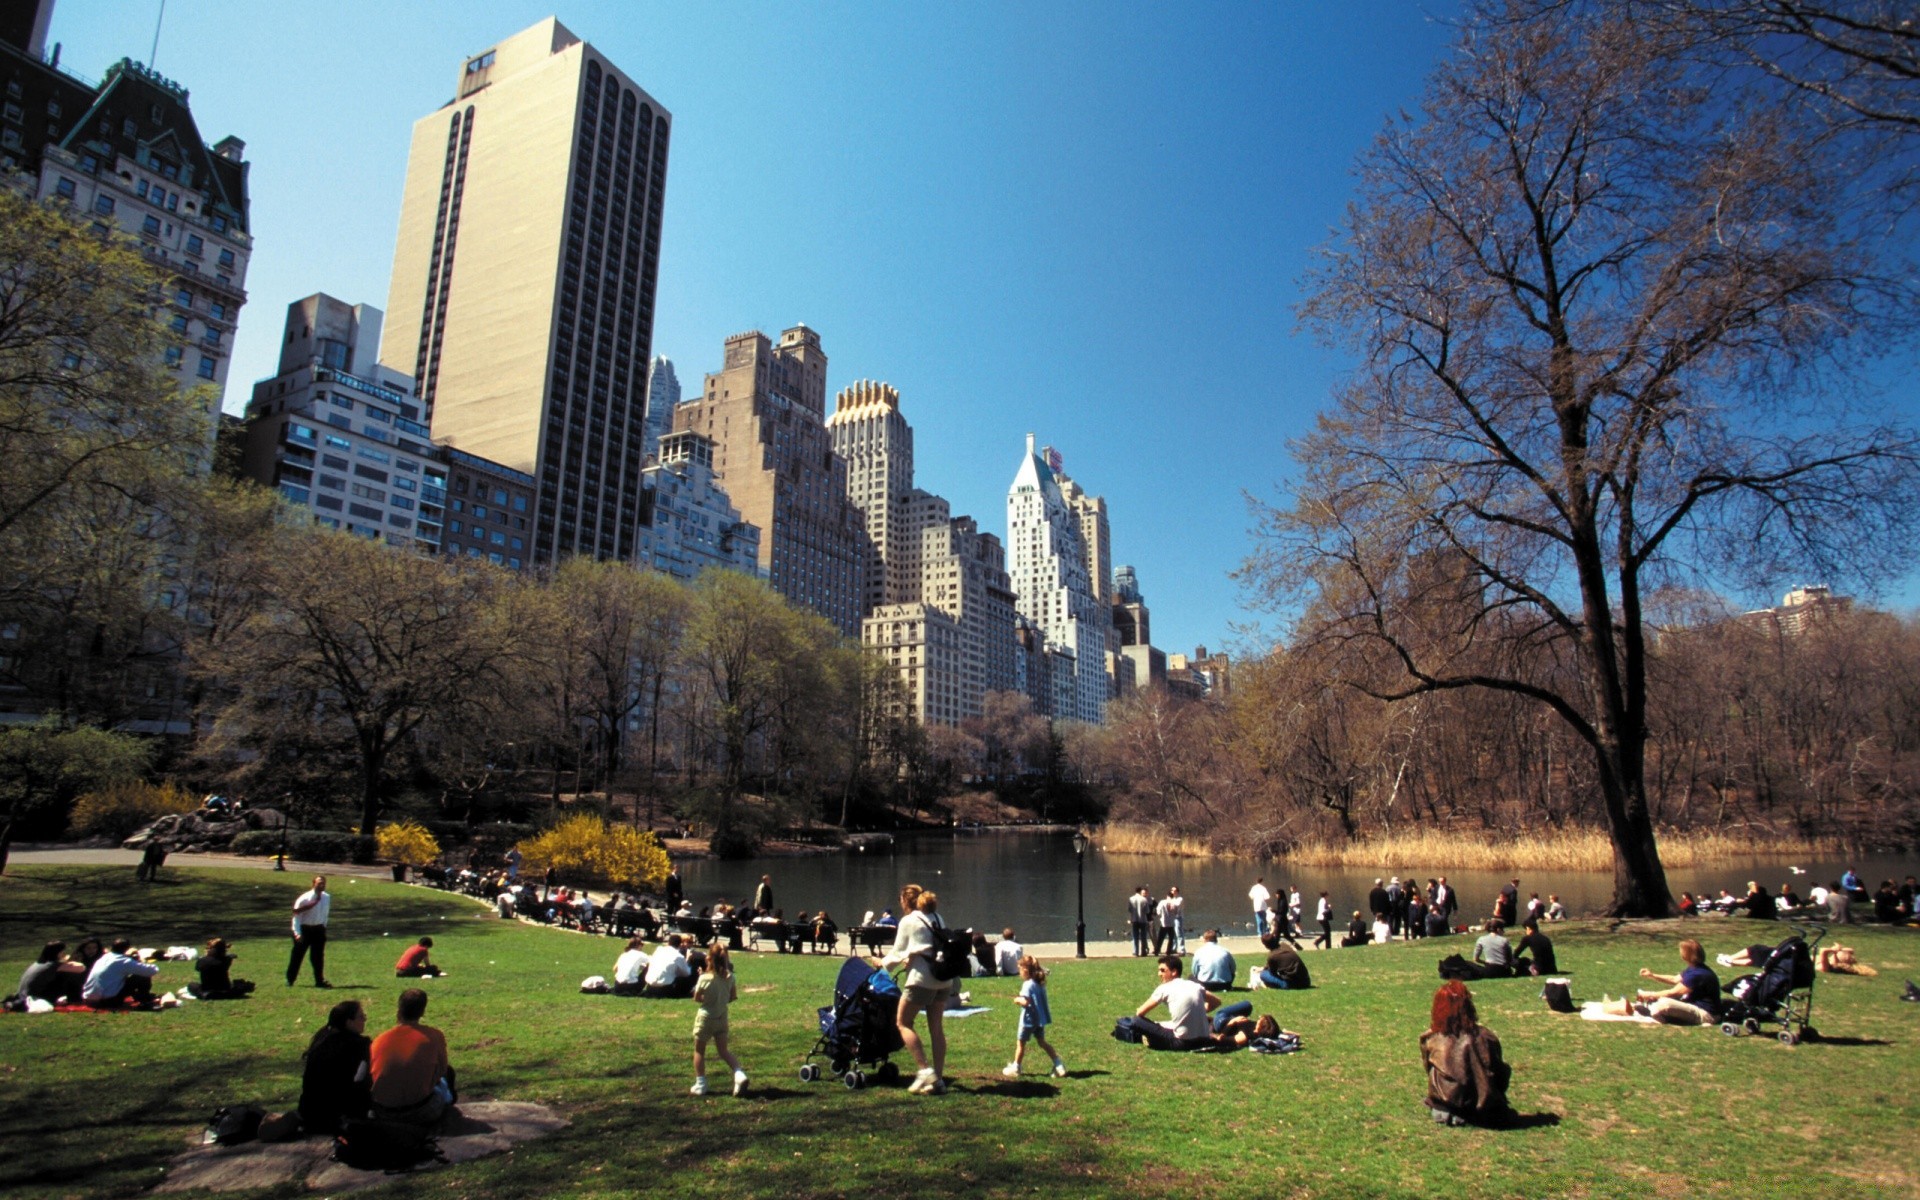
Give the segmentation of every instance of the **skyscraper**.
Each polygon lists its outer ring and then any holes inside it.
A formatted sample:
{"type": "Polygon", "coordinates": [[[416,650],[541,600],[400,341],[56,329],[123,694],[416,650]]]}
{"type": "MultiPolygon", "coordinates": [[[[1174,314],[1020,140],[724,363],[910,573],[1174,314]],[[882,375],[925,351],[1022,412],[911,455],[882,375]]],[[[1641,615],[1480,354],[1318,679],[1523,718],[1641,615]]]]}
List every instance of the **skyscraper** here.
{"type": "Polygon", "coordinates": [[[1028,434],[1026,451],[1008,494],[1008,570],[1019,613],[1029,618],[1044,640],[1044,651],[1059,650],[1073,657],[1070,683],[1055,666],[1050,697],[1042,697],[1050,716],[1099,723],[1110,691],[1105,658],[1111,613],[1097,600],[1089,577],[1087,555],[1081,532],[1081,512],[1063,492],[1057,470],[1058,456],[1049,451],[1047,461],[1035,453],[1033,436],[1028,434]]]}
{"type": "Polygon", "coordinates": [[[576,554],[634,558],[645,447],[646,395],[670,121],[668,113],[605,57],[550,18],[467,59],[458,72],[454,101],[414,124],[381,359],[415,376],[422,406],[436,438],[534,477],[538,487],[531,540],[535,562],[576,554]]]}
{"type": "Polygon", "coordinates": [[[848,496],[861,514],[867,537],[862,615],[882,605],[917,602],[919,529],[908,525],[906,508],[913,485],[913,433],[900,410],[900,393],[889,384],[863,380],[840,392],[827,423],[835,451],[846,461],[848,496]]]}
{"type": "Polygon", "coordinates": [[[681,401],[681,387],[671,359],[661,354],[653,359],[649,374],[645,424],[645,439],[643,451],[648,458],[658,461],[661,455],[660,440],[672,432],[673,410],[681,401]]]}
{"type": "Polygon", "coordinates": [[[859,513],[848,498],[846,463],[834,450],[824,417],[827,360],[816,332],[802,325],[783,331],[777,346],[757,330],[726,338],[722,370],[706,375],[702,395],[676,408],[674,431],[700,433],[712,442],[714,470],[744,521],[760,528],[759,563],[776,592],[823,615],[849,636],[860,628],[865,536],[859,513]]]}

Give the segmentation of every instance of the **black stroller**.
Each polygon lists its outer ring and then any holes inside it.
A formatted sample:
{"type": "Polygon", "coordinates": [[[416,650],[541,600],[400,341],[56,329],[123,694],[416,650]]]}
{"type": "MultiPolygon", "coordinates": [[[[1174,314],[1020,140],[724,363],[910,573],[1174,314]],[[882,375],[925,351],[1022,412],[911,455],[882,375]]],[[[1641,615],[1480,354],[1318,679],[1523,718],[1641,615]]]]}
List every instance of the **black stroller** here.
{"type": "Polygon", "coordinates": [[[1826,934],[1826,927],[1793,925],[1797,933],[1770,951],[1756,973],[1737,978],[1729,989],[1730,997],[1723,1006],[1721,1031],[1728,1036],[1760,1033],[1763,1023],[1780,1024],[1779,1041],[1788,1045],[1819,1038],[1811,1023],[1814,985],[1817,977],[1812,950],[1826,934]]]}
{"type": "Polygon", "coordinates": [[[850,1091],[866,1087],[871,1069],[873,1082],[890,1082],[899,1078],[899,1069],[886,1058],[904,1047],[895,1018],[902,991],[887,971],[857,956],[844,961],[835,984],[833,1005],[818,1009],[820,1036],[798,1073],[801,1082],[814,1082],[824,1074],[814,1058],[826,1058],[832,1072],[850,1091]]]}

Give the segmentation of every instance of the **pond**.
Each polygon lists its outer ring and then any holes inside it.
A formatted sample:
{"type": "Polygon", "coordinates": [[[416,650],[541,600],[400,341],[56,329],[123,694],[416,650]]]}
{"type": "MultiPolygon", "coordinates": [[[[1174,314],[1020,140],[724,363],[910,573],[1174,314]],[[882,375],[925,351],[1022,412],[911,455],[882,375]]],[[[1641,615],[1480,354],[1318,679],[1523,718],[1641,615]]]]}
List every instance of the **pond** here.
{"type": "MultiPolygon", "coordinates": [[[[942,915],[952,924],[995,933],[1008,925],[1029,942],[1071,941],[1075,930],[1077,866],[1069,834],[985,831],[901,835],[890,848],[804,857],[741,861],[695,860],[679,864],[687,895],[698,907],[721,899],[745,904],[762,875],[771,875],[776,904],[789,916],[825,907],[842,927],[857,923],[866,911],[893,907],[901,884],[914,881],[940,894],[942,915]]],[[[1125,897],[1143,883],[1158,897],[1172,884],[1186,897],[1186,927],[1192,932],[1214,925],[1234,933],[1250,933],[1249,886],[1262,874],[1271,888],[1287,882],[1300,888],[1309,925],[1318,891],[1327,890],[1339,918],[1363,908],[1378,870],[1142,855],[1104,855],[1095,850],[1084,861],[1085,912],[1089,940],[1126,939],[1125,897]]],[[[1835,880],[1849,863],[1817,861],[1794,862],[1808,873],[1793,876],[1781,860],[1732,860],[1710,867],[1669,871],[1672,890],[1744,893],[1747,879],[1757,879],[1774,893],[1789,878],[1803,896],[1813,882],[1835,880]]],[[[1520,896],[1558,894],[1574,915],[1597,911],[1611,899],[1612,879],[1608,873],[1522,872],[1520,896]]],[[[1411,872],[1421,880],[1444,873],[1461,895],[1463,919],[1484,917],[1506,876],[1415,863],[1411,872]]],[[[1920,873],[1920,856],[1864,855],[1852,861],[1871,891],[1884,878],[1920,873]]]]}

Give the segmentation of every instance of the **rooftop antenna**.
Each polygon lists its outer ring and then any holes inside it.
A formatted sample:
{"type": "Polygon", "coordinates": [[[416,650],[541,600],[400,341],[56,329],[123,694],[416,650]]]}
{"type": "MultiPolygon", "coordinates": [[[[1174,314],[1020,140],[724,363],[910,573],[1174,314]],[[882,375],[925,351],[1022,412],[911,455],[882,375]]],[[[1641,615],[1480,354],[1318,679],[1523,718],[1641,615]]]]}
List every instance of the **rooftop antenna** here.
{"type": "Polygon", "coordinates": [[[157,17],[154,37],[147,66],[157,72],[157,48],[165,12],[166,0],[160,0],[159,12],[157,17]]]}

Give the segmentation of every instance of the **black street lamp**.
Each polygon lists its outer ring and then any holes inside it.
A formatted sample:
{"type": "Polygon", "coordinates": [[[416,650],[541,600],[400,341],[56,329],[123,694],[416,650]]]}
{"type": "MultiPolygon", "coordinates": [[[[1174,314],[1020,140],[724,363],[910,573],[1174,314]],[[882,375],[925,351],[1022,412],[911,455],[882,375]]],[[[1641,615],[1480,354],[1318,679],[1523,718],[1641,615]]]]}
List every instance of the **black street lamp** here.
{"type": "Polygon", "coordinates": [[[1084,863],[1089,841],[1084,831],[1076,829],[1072,839],[1073,848],[1076,855],[1077,873],[1077,893],[1076,958],[1086,959],[1086,928],[1084,918],[1084,863]]]}

